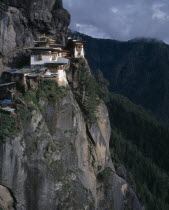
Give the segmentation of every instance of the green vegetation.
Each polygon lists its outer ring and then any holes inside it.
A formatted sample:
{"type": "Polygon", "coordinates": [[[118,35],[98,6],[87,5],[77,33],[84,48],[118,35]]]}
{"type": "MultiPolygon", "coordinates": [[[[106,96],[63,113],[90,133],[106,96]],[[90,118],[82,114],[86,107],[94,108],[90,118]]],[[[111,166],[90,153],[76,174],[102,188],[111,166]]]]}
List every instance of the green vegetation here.
{"type": "Polygon", "coordinates": [[[7,137],[8,138],[15,136],[16,132],[17,128],[16,130],[16,126],[15,117],[11,114],[5,113],[1,113],[0,111],[0,141],[4,141],[7,137]]]}
{"type": "Polygon", "coordinates": [[[17,111],[20,118],[22,122],[25,122],[33,116],[33,111],[37,109],[38,108],[34,105],[30,105],[30,104],[26,106],[21,105],[23,106],[18,106],[18,107],[17,111]]]}
{"type": "Polygon", "coordinates": [[[127,180],[136,192],[140,199],[145,205],[146,209],[151,210],[169,210],[169,155],[168,151],[169,141],[169,128],[163,124],[158,122],[156,118],[151,113],[144,110],[143,107],[135,105],[127,98],[118,94],[111,94],[108,90],[108,86],[102,74],[98,72],[96,77],[99,84],[99,92],[101,92],[100,97],[106,102],[108,106],[112,130],[112,134],[110,144],[110,148],[113,162],[120,163],[126,167],[127,171],[127,180]]]}
{"type": "Polygon", "coordinates": [[[127,170],[131,172],[133,176],[135,184],[135,189],[134,189],[139,197],[143,202],[146,206],[146,209],[155,210],[159,209],[161,210],[165,210],[169,209],[168,198],[169,180],[169,176],[164,171],[154,164],[152,160],[148,158],[142,153],[139,150],[139,149],[128,140],[124,139],[121,134],[116,130],[112,130],[113,136],[112,141],[114,145],[115,149],[117,153],[115,159],[115,161],[120,162],[124,165],[126,166],[127,170]]]}
{"type": "Polygon", "coordinates": [[[87,118],[91,124],[95,123],[97,119],[97,114],[98,98],[99,100],[98,95],[99,91],[97,82],[96,81],[95,77],[90,74],[90,70],[87,68],[85,67],[80,70],[79,93],[79,95],[82,107],[86,116],[86,120],[87,118]]]}
{"type": "Polygon", "coordinates": [[[169,46],[163,42],[151,39],[140,39],[123,42],[107,39],[98,39],[94,38],[81,34],[77,34],[76,36],[80,35],[86,42],[85,47],[86,57],[93,72],[97,75],[97,69],[101,69],[104,76],[110,83],[109,89],[113,92],[115,92],[126,96],[136,104],[140,104],[147,109],[152,111],[158,118],[169,122],[169,96],[168,98],[169,92],[169,46]]]}
{"type": "Polygon", "coordinates": [[[99,180],[105,183],[105,184],[107,188],[111,186],[109,185],[111,185],[109,181],[110,181],[109,178],[110,180],[111,173],[111,169],[109,168],[105,168],[104,170],[100,172],[97,176],[98,180],[99,180]]]}
{"type": "Polygon", "coordinates": [[[169,210],[169,155],[168,151],[169,141],[169,128],[162,124],[157,121],[151,114],[147,112],[141,107],[134,104],[126,98],[117,94],[113,94],[110,96],[110,100],[108,104],[109,108],[112,131],[112,135],[111,140],[110,147],[113,148],[112,157],[116,163],[121,163],[125,166],[129,173],[131,173],[134,179],[133,182],[138,196],[143,202],[148,210],[169,210]]]}
{"type": "Polygon", "coordinates": [[[23,99],[27,102],[31,102],[32,101],[35,105],[37,102],[36,91],[30,90],[28,91],[23,95],[23,99]]]}
{"type": "Polygon", "coordinates": [[[7,4],[5,0],[0,0],[0,11],[4,11],[7,6],[7,4]]]}
{"type": "Polygon", "coordinates": [[[97,83],[98,83],[99,92],[99,96],[105,103],[109,102],[110,97],[109,96],[109,89],[108,91],[109,82],[103,77],[103,73],[99,70],[97,70],[95,75],[97,83]]]}
{"type": "Polygon", "coordinates": [[[109,104],[110,112],[110,116],[112,128],[116,128],[122,132],[124,139],[130,139],[130,141],[138,147],[140,151],[144,153],[147,157],[152,158],[159,167],[163,167],[165,170],[169,172],[169,161],[168,150],[165,149],[168,144],[169,136],[169,128],[164,125],[160,123],[149,113],[145,111],[142,107],[134,105],[133,103],[126,98],[116,94],[112,94],[111,99],[109,104]]]}
{"type": "Polygon", "coordinates": [[[60,9],[67,15],[70,16],[69,12],[67,12],[69,11],[64,8],[60,9]]]}
{"type": "Polygon", "coordinates": [[[38,101],[41,97],[44,100],[46,100],[51,103],[57,103],[55,102],[61,98],[65,97],[67,95],[69,88],[67,87],[58,87],[57,83],[55,82],[57,81],[51,80],[44,80],[41,84],[39,88],[38,87],[37,96],[38,101]]]}
{"type": "MultiPolygon", "coordinates": [[[[38,89],[39,90],[30,90],[23,94],[20,98],[23,102],[22,106],[20,103],[17,107],[17,113],[24,126],[27,126],[27,123],[36,112],[35,111],[40,107],[38,103],[39,100],[42,99],[49,102],[50,103],[54,103],[58,100],[66,96],[70,88],[66,87],[58,87],[56,82],[52,80],[46,80],[44,81],[43,81],[38,89]]],[[[15,136],[16,132],[16,124],[15,117],[12,115],[4,113],[0,113],[0,140],[4,140],[5,138],[15,136]]],[[[39,130],[42,122],[43,123],[42,121],[38,126],[39,130]]]]}

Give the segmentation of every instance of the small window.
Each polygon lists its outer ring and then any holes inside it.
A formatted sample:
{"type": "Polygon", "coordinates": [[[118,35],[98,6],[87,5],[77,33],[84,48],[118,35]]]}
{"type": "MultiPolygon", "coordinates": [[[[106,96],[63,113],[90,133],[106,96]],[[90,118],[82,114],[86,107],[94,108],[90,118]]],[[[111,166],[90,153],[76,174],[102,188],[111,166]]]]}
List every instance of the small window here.
{"type": "Polygon", "coordinates": [[[52,60],[56,60],[56,54],[53,54],[52,56],[52,60]]]}
{"type": "Polygon", "coordinates": [[[42,60],[42,54],[38,54],[37,56],[37,60],[42,60]]]}

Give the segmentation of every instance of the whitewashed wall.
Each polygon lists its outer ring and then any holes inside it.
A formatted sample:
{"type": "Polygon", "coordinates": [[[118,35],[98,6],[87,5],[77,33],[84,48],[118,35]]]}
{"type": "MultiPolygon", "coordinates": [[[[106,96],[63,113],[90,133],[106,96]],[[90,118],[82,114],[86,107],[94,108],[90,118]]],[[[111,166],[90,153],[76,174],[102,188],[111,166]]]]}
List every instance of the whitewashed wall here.
{"type": "Polygon", "coordinates": [[[82,48],[80,56],[79,57],[78,52],[75,46],[74,52],[74,56],[75,58],[82,57],[84,58],[84,47],[82,48]]]}
{"type": "Polygon", "coordinates": [[[42,60],[38,60],[37,57],[38,59],[37,55],[31,55],[31,65],[42,65],[47,62],[52,61],[52,55],[42,55],[42,60]]]}
{"type": "Polygon", "coordinates": [[[65,70],[58,70],[58,85],[61,86],[66,86],[68,83],[66,76],[66,74],[65,70]]]}

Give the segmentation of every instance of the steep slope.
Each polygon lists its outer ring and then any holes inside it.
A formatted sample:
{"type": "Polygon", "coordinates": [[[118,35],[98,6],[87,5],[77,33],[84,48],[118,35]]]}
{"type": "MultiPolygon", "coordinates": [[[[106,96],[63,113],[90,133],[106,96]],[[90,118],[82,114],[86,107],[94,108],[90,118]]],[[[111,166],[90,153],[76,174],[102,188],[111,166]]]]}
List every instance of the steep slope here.
{"type": "Polygon", "coordinates": [[[29,63],[29,58],[25,55],[27,55],[26,48],[32,46],[35,39],[37,39],[40,35],[45,34],[55,38],[61,43],[65,43],[65,39],[67,36],[68,32],[67,28],[70,22],[70,16],[68,12],[63,8],[61,0],[53,0],[49,1],[41,0],[27,0],[21,1],[9,0],[5,1],[1,0],[0,5],[1,5],[0,10],[0,67],[4,68],[8,66],[14,67],[26,65],[29,63]]]}
{"type": "Polygon", "coordinates": [[[145,209],[152,210],[169,210],[169,171],[168,162],[169,156],[168,152],[169,128],[164,123],[159,123],[152,113],[146,111],[143,107],[133,104],[128,98],[121,95],[109,92],[108,87],[109,83],[103,76],[102,72],[98,70],[96,78],[99,84],[100,96],[106,103],[109,111],[110,120],[112,132],[111,133],[110,148],[112,159],[118,175],[126,180],[137,193],[139,199],[143,202],[145,209]]]}
{"type": "Polygon", "coordinates": [[[109,81],[110,85],[110,90],[128,97],[132,101],[137,104],[141,104],[143,106],[147,109],[152,111],[158,118],[168,122],[169,120],[169,75],[169,46],[161,41],[144,39],[132,40],[127,42],[123,42],[112,40],[97,39],[89,37],[90,36],[80,35],[84,39],[87,41],[85,46],[86,54],[90,66],[93,71],[100,69],[103,73],[105,78],[109,81]]]}
{"type": "Polygon", "coordinates": [[[134,104],[126,98],[120,95],[115,94],[111,94],[110,99],[109,106],[110,120],[111,118],[112,135],[110,145],[112,153],[112,157],[116,165],[117,173],[128,181],[137,192],[138,195],[145,205],[146,209],[151,210],[169,210],[169,167],[168,159],[169,160],[168,148],[169,142],[169,128],[158,122],[151,114],[146,112],[143,108],[134,104]],[[125,170],[119,163],[124,165],[127,169],[127,173],[125,170]]]}

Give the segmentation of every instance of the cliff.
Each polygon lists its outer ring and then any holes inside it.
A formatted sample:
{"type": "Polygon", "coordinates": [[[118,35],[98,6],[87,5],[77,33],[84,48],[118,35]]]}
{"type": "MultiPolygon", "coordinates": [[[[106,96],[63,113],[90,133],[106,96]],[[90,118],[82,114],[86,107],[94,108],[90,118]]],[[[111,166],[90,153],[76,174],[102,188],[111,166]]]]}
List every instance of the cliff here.
{"type": "MultiPolygon", "coordinates": [[[[0,183],[10,191],[12,198],[15,202],[14,205],[18,210],[29,209],[85,209],[114,209],[119,210],[127,208],[132,209],[142,209],[138,200],[135,194],[125,181],[116,174],[109,151],[110,129],[109,115],[106,107],[102,100],[98,100],[97,107],[97,118],[94,124],[88,122],[84,113],[76,99],[76,93],[73,93],[70,87],[58,87],[55,81],[47,80],[42,83],[40,88],[35,91],[31,90],[23,95],[17,94],[25,102],[17,105],[17,113],[13,115],[1,113],[1,122],[0,151],[0,183]]],[[[77,61],[72,65],[80,70],[88,64],[82,58],[78,65],[77,61]]],[[[72,67],[70,67],[69,74],[72,72],[72,67]]]]}
{"type": "MultiPolygon", "coordinates": [[[[67,87],[58,87],[56,80],[46,80],[42,82],[39,88],[30,90],[25,93],[17,92],[15,101],[16,105],[16,112],[12,114],[0,112],[0,208],[7,210],[11,209],[24,210],[69,209],[113,209],[117,210],[128,209],[138,210],[142,209],[136,195],[126,181],[117,175],[110,156],[109,145],[111,130],[107,108],[103,101],[99,99],[95,91],[94,80],[90,75],[90,71],[86,59],[71,59],[70,67],[67,70],[67,77],[69,84],[67,87]]],[[[0,26],[0,63],[2,68],[19,67],[28,64],[29,54],[25,49],[33,45],[33,40],[43,33],[49,36],[64,44],[69,33],[68,27],[70,19],[70,15],[62,6],[62,0],[51,0],[50,2],[45,0],[29,0],[20,1],[10,0],[8,1],[1,1],[0,7],[1,11],[0,26]]]]}
{"type": "Polygon", "coordinates": [[[20,67],[29,64],[29,59],[28,54],[29,54],[26,50],[26,48],[33,46],[34,40],[44,33],[54,38],[59,42],[64,44],[69,31],[67,28],[70,22],[70,16],[68,12],[63,8],[61,0],[50,0],[49,2],[44,0],[29,0],[19,1],[13,0],[3,1],[0,2],[0,68],[16,67],[20,67]]]}

